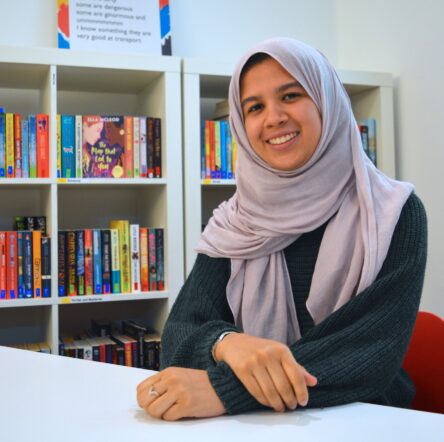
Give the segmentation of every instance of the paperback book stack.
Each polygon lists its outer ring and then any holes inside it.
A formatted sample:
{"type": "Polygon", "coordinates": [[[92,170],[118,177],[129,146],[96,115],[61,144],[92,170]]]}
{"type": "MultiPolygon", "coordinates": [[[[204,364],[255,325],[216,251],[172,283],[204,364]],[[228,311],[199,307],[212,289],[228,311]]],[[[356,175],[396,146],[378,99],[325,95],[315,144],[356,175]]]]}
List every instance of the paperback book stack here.
{"type": "Polygon", "coordinates": [[[59,346],[59,355],[82,359],[109,363],[131,367],[143,368],[153,370],[159,370],[160,362],[160,335],[132,320],[124,320],[119,323],[102,322],[93,320],[91,330],[75,335],[61,335],[59,346]]]}
{"type": "Polygon", "coordinates": [[[115,220],[110,222],[108,229],[63,230],[58,232],[58,296],[78,296],[104,294],[135,293],[164,290],[164,233],[162,228],[141,227],[136,224],[130,224],[125,220],[115,220]]]}
{"type": "Polygon", "coordinates": [[[162,178],[162,167],[161,118],[141,116],[62,115],[57,115],[57,176],[63,178],[162,178]]]}
{"type": "Polygon", "coordinates": [[[46,217],[20,217],[15,218],[15,231],[0,231],[0,300],[15,299],[46,298],[51,296],[51,252],[50,239],[46,234],[46,217]]]}
{"type": "Polygon", "coordinates": [[[28,343],[16,344],[8,345],[8,347],[20,349],[24,350],[28,350],[43,353],[50,354],[51,350],[49,346],[46,342],[39,342],[37,343],[28,343]]]}
{"type": "Polygon", "coordinates": [[[17,113],[5,113],[0,111],[0,178],[46,178],[50,176],[49,146],[49,120],[47,114],[31,114],[26,118],[17,113]]]}

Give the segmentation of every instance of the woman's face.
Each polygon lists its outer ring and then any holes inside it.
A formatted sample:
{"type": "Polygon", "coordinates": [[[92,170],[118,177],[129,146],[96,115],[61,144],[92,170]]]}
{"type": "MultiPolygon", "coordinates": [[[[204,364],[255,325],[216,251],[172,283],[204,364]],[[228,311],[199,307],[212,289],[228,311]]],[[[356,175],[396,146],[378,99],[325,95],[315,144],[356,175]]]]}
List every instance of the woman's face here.
{"type": "Polygon", "coordinates": [[[274,169],[286,171],[293,170],[301,167],[309,160],[315,151],[320,139],[322,127],[321,117],[316,106],[303,87],[274,59],[270,58],[255,65],[242,76],[240,83],[240,91],[242,108],[246,132],[250,143],[256,153],[274,169]]]}

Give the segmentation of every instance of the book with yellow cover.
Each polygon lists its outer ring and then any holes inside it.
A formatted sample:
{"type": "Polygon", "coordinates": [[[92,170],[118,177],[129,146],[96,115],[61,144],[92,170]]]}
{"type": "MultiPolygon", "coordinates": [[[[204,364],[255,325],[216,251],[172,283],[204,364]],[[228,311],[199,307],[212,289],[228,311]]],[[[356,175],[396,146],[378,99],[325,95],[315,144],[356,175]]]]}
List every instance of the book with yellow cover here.
{"type": "Polygon", "coordinates": [[[15,177],[14,156],[14,115],[11,113],[6,113],[6,123],[5,127],[6,137],[6,166],[7,172],[6,176],[9,178],[15,177]]]}
{"type": "Polygon", "coordinates": [[[112,220],[109,225],[110,229],[117,229],[119,236],[120,273],[121,275],[120,283],[121,289],[121,293],[131,293],[131,271],[130,248],[130,241],[129,222],[126,220],[112,220]]]}
{"type": "Polygon", "coordinates": [[[42,270],[41,261],[41,231],[35,230],[32,233],[32,239],[33,251],[32,255],[33,269],[33,279],[34,297],[38,298],[42,297],[42,287],[41,268],[42,270]]]}

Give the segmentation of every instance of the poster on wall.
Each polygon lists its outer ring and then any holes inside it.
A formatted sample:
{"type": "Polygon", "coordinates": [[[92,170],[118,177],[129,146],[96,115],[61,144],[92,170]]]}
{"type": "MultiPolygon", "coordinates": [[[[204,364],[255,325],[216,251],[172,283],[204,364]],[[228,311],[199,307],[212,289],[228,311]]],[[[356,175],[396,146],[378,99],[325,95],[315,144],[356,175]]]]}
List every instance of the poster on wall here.
{"type": "Polygon", "coordinates": [[[85,49],[101,51],[124,52],[134,52],[157,55],[171,55],[171,37],[169,0],[58,0],[58,47],[64,49],[85,49]]]}

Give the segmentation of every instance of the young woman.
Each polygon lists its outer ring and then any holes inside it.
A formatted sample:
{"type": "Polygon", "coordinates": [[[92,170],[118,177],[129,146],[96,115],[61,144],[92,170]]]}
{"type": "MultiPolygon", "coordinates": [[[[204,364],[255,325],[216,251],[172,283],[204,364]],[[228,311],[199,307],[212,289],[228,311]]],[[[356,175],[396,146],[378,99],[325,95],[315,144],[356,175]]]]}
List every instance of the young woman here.
{"type": "Polygon", "coordinates": [[[408,407],[414,393],[414,386],[401,367],[418,310],[426,261],[426,214],[411,185],[388,178],[375,168],[365,155],[347,94],[330,64],[318,51],[296,40],[279,38],[262,42],[242,58],[233,74],[229,93],[231,129],[239,147],[235,195],[216,209],[197,247],[199,254],[193,269],[180,293],[168,319],[162,337],[162,371],[138,385],[138,403],[149,415],[167,420],[239,413],[269,407],[277,411],[299,407],[323,407],[358,401],[408,407]]]}

